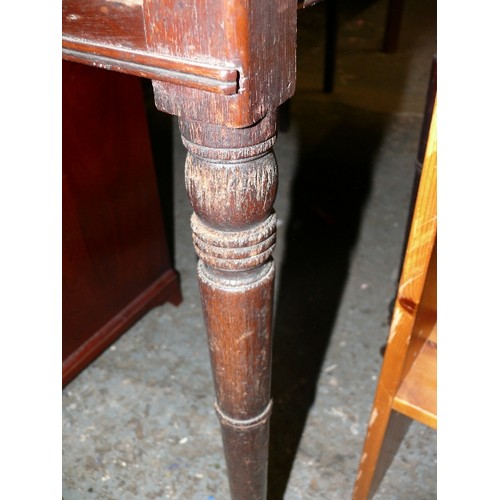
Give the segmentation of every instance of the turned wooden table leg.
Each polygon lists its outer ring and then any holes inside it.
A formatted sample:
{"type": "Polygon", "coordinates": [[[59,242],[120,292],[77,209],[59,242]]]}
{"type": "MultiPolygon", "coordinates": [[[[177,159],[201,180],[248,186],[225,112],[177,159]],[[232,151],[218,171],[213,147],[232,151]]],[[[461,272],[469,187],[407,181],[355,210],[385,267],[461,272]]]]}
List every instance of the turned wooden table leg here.
{"type": "Polygon", "coordinates": [[[269,428],[271,410],[270,387],[272,310],[275,268],[271,255],[276,241],[276,216],[273,210],[278,175],[276,161],[272,148],[276,132],[276,115],[275,111],[253,126],[241,129],[234,129],[179,119],[183,142],[188,151],[186,163],[186,186],[193,209],[192,224],[194,245],[199,257],[198,276],[206,326],[216,394],[216,410],[221,426],[232,500],[266,498],[269,428]]]}

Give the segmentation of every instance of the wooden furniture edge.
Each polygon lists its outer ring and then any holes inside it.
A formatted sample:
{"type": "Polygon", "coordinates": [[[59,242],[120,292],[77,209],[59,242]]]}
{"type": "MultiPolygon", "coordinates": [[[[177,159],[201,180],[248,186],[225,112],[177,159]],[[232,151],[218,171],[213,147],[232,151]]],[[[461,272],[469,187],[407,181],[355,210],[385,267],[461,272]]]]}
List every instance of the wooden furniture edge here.
{"type": "Polygon", "coordinates": [[[156,54],[78,39],[68,36],[63,36],[63,59],[146,78],[157,80],[224,95],[232,95],[238,92],[240,71],[236,68],[221,67],[156,54]]]}
{"type": "Polygon", "coordinates": [[[424,287],[416,318],[406,356],[402,379],[393,401],[393,409],[432,428],[437,429],[437,301],[436,293],[437,287],[437,243],[435,243],[428,268],[424,287]]]}
{"type": "MultiPolygon", "coordinates": [[[[404,262],[399,284],[385,352],[374,398],[352,495],[352,500],[365,500],[373,495],[372,484],[390,417],[395,407],[395,397],[400,387],[405,367],[408,367],[407,354],[414,331],[420,306],[425,306],[422,301],[426,280],[436,246],[437,236],[437,96],[434,103],[422,172],[413,213],[410,232],[404,255],[404,262]]],[[[407,410],[409,415],[414,409],[407,405],[400,414],[407,410]]],[[[422,333],[420,341],[426,341],[422,333]]],[[[414,336],[419,337],[418,330],[414,336]]]]}
{"type": "Polygon", "coordinates": [[[149,310],[166,302],[170,302],[175,305],[179,305],[182,299],[177,272],[173,269],[169,269],[134,299],[128,305],[112,318],[74,352],[62,362],[62,383],[63,387],[76,377],[87,365],[107,348],[149,310]]]}

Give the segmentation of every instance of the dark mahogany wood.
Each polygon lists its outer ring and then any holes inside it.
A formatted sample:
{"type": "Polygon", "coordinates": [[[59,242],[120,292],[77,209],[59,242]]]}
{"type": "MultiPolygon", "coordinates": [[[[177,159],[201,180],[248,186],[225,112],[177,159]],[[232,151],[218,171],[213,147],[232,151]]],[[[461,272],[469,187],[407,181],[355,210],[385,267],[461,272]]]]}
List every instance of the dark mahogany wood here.
{"type": "Polygon", "coordinates": [[[154,79],[157,108],[168,113],[217,124],[235,127],[248,126],[262,118],[269,111],[275,109],[293,95],[295,88],[296,17],[297,2],[290,0],[256,0],[252,2],[241,0],[198,0],[188,3],[181,3],[174,0],[143,0],[122,0],[115,2],[104,0],[63,0],[63,57],[70,60],[154,79]]]}
{"type": "Polygon", "coordinates": [[[271,113],[254,126],[243,129],[233,129],[183,120],[179,122],[183,141],[188,150],[186,165],[186,186],[194,211],[192,223],[194,245],[199,257],[198,276],[205,317],[217,399],[216,410],[221,424],[232,499],[264,499],[266,494],[269,428],[271,411],[270,386],[272,308],[275,268],[271,256],[276,240],[276,216],[272,208],[277,189],[278,174],[276,161],[272,148],[276,132],[276,113],[271,113]]]}
{"type": "Polygon", "coordinates": [[[65,38],[72,38],[78,40],[87,41],[97,46],[104,45],[131,50],[146,51],[146,46],[144,33],[142,0],[138,1],[132,0],[128,1],[88,0],[62,0],[62,20],[63,48],[65,38]]]}
{"type": "Polygon", "coordinates": [[[171,265],[164,231],[143,101],[141,82],[137,78],[63,61],[63,201],[63,386],[73,378],[149,309],[168,300],[177,305],[181,299],[178,277],[171,265]]]}
{"type": "Polygon", "coordinates": [[[156,105],[160,110],[189,119],[237,128],[253,125],[293,95],[295,88],[296,56],[296,27],[297,5],[296,0],[252,0],[196,0],[183,4],[175,0],[144,0],[144,8],[146,36],[149,50],[170,56],[208,62],[218,65],[229,65],[239,70],[238,93],[233,96],[220,96],[187,87],[178,87],[165,82],[154,81],[156,105]]]}
{"type": "Polygon", "coordinates": [[[201,61],[196,61],[148,51],[143,24],[143,10],[142,1],[124,0],[113,2],[105,0],[64,0],[63,5],[63,57],[67,60],[73,61],[147,78],[154,79],[220,94],[230,95],[237,93],[239,73],[230,63],[215,65],[201,61]]]}
{"type": "Polygon", "coordinates": [[[106,45],[97,45],[84,41],[68,38],[64,38],[63,58],[70,61],[83,63],[97,67],[121,72],[141,77],[154,79],[178,85],[184,85],[195,89],[207,91],[225,95],[237,94],[239,74],[236,69],[211,66],[157,56],[145,52],[131,51],[106,45]]]}
{"type": "Polygon", "coordinates": [[[200,259],[198,273],[216,391],[216,410],[221,422],[232,500],[264,500],[266,493],[269,421],[271,412],[270,391],[271,335],[274,266],[271,256],[275,241],[276,217],[272,209],[277,187],[277,167],[272,148],[276,135],[276,109],[294,94],[296,74],[296,36],[297,0],[120,0],[63,0],[63,57],[74,61],[152,78],[157,109],[178,116],[183,141],[188,151],[186,163],[186,184],[194,212],[192,223],[194,244],[200,259]]]}

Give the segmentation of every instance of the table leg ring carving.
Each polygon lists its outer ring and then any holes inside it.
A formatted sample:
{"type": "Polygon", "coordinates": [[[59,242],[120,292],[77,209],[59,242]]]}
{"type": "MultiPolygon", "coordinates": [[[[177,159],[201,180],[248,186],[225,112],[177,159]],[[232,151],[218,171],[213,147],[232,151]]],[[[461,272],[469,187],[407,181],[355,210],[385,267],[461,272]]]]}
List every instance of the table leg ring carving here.
{"type": "Polygon", "coordinates": [[[232,232],[216,230],[205,225],[194,213],[191,220],[194,247],[201,260],[213,268],[223,270],[247,270],[255,268],[265,263],[270,257],[274,249],[276,240],[276,215],[274,211],[264,222],[246,231],[232,232]]]}
{"type": "Polygon", "coordinates": [[[256,125],[242,129],[229,129],[224,127],[180,120],[180,127],[184,143],[188,150],[186,165],[186,187],[194,212],[191,220],[194,247],[199,257],[198,276],[216,395],[216,411],[220,420],[232,500],[262,500],[266,498],[269,427],[272,403],[270,398],[271,362],[271,331],[275,268],[272,255],[276,240],[276,215],[272,209],[277,189],[278,174],[276,160],[272,149],[276,131],[276,114],[272,113],[256,125]]]}

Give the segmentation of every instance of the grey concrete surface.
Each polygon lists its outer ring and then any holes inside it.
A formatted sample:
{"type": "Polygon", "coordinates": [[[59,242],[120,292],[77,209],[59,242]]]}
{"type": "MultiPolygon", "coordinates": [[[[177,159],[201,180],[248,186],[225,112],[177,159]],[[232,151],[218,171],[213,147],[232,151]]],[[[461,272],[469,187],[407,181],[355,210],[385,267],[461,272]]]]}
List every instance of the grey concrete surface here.
{"type": "MultiPolygon", "coordinates": [[[[275,206],[279,217],[278,230],[273,376],[273,411],[269,474],[269,499],[349,499],[355,479],[389,325],[389,313],[397,282],[430,67],[436,48],[436,4],[429,0],[406,0],[399,52],[388,55],[380,52],[385,15],[386,1],[341,2],[335,90],[331,95],[322,93],[324,4],[299,13],[298,87],[290,107],[290,129],[280,133],[275,149],[280,169],[280,187],[275,206]]],[[[183,185],[184,152],[174,119],[154,114],[152,135],[172,144],[170,155],[173,172],[173,251],[185,301],[177,307],[167,304],[151,311],[63,390],[62,426],[63,444],[63,496],[65,500],[191,499],[196,500],[229,499],[219,427],[213,408],[214,395],[195,272],[196,257],[192,248],[189,221],[191,211],[183,185]]],[[[379,486],[375,499],[428,500],[436,497],[436,432],[412,421],[379,486]]]]}

